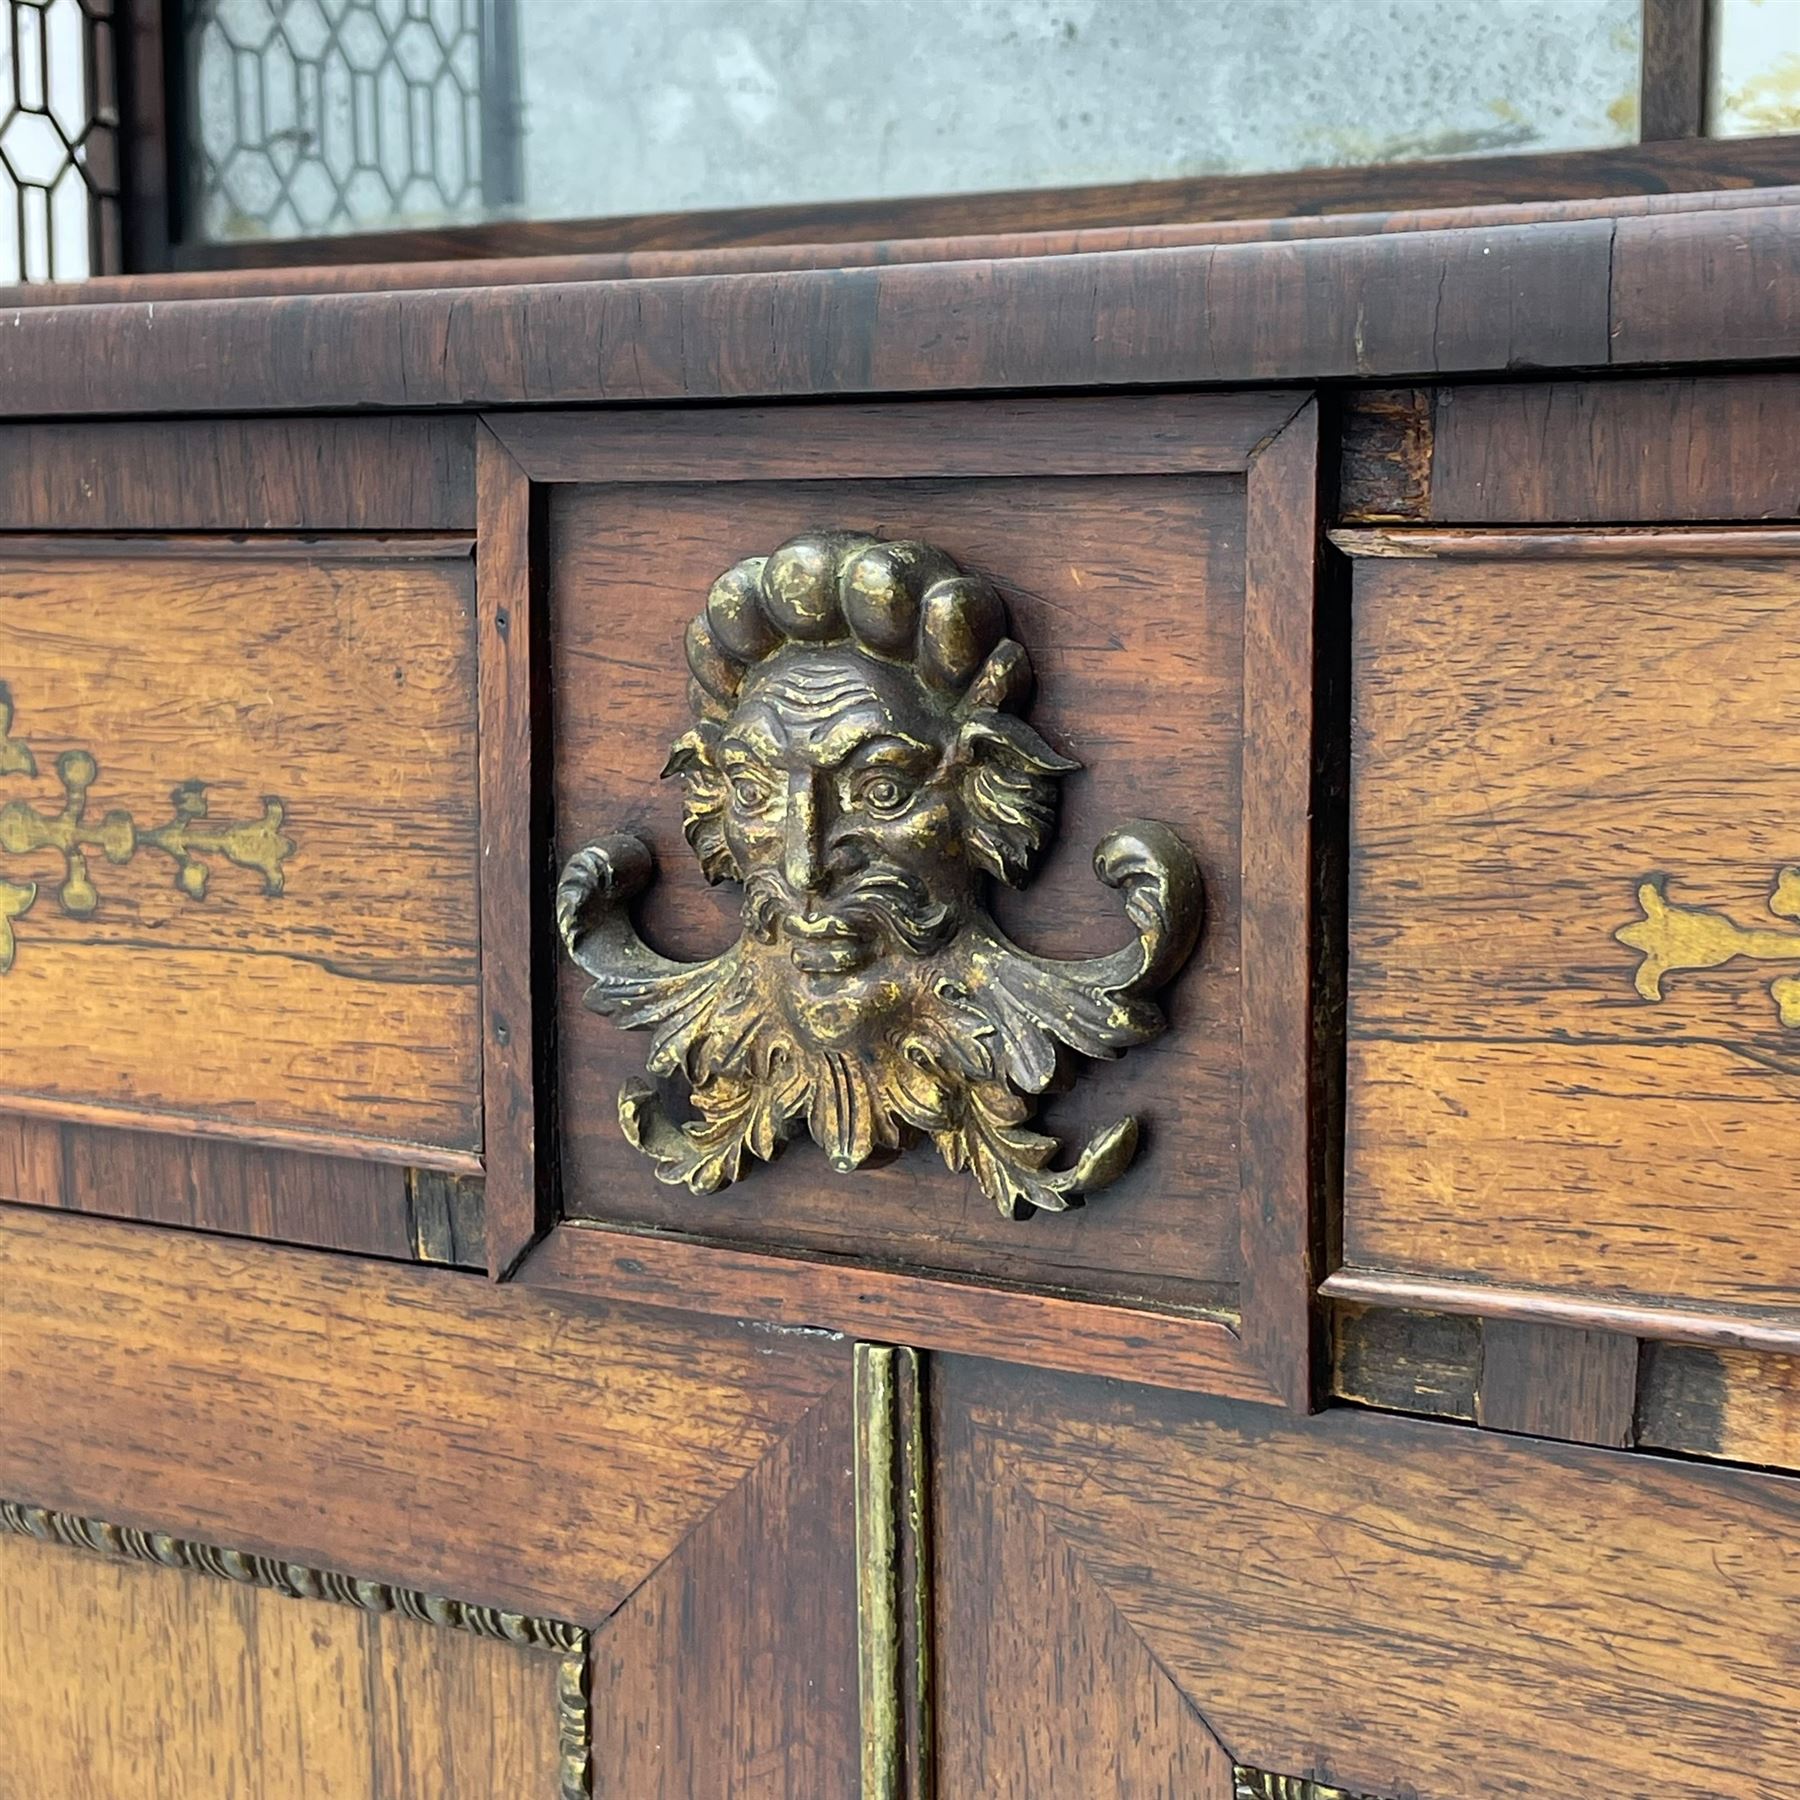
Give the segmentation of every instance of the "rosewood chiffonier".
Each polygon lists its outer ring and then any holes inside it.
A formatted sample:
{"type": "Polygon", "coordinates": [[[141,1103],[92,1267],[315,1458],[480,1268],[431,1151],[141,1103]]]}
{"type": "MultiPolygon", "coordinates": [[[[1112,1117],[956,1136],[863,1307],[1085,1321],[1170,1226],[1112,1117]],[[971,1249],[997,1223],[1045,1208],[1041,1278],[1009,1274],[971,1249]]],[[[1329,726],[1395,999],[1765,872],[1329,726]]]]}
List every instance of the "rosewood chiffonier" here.
{"type": "Polygon", "coordinates": [[[1800,447],[1800,189],[908,243],[121,278],[8,293],[0,340],[0,1798],[106,1800],[1153,1800],[1781,1800],[1800,1788],[1800,447]]]}

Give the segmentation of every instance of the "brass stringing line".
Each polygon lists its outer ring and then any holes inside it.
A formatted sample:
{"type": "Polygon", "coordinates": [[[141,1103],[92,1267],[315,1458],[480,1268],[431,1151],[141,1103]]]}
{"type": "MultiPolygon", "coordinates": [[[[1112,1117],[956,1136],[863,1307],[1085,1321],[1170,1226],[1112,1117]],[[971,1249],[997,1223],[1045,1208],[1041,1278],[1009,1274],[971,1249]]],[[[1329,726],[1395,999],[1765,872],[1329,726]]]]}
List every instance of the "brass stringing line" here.
{"type": "Polygon", "coordinates": [[[588,1800],[591,1758],[589,1702],[590,1633],[574,1624],[452,1599],[273,1558],[0,1499],[0,1529],[15,1536],[92,1552],[110,1559],[203,1574],[291,1598],[330,1601],[377,1615],[394,1613],[425,1623],[533,1650],[559,1653],[558,1720],[561,1800],[588,1800]]]}

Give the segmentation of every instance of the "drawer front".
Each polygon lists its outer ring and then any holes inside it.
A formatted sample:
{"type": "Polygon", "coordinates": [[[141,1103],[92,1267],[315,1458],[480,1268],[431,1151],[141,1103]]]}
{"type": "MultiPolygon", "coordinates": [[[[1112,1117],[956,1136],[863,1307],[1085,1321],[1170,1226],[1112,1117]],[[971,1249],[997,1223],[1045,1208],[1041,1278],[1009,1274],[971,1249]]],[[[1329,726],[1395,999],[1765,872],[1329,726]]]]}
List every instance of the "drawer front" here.
{"type": "Polygon", "coordinates": [[[1279,1392],[1303,1392],[1307,1346],[1309,843],[1312,693],[1313,421],[1302,396],[858,408],[736,416],[728,426],[660,417],[512,422],[497,427],[543,495],[563,962],[556,1017],[558,1149],[564,1214],[586,1224],[546,1254],[597,1259],[632,1292],[691,1300],[721,1266],[747,1285],[711,1303],[875,1330],[857,1267],[935,1284],[894,1290],[912,1331],[922,1315],[957,1337],[1080,1365],[1097,1355],[1180,1382],[1227,1379],[1191,1346],[1207,1341],[1265,1396],[1264,1358],[1280,1363],[1279,1392]],[[848,1264],[835,1294],[777,1307],[766,1283],[848,1264]],[[889,810],[855,784],[866,758],[905,760],[906,790],[889,810]],[[996,1287],[1016,1298],[1018,1329],[993,1323],[996,1287]],[[701,1244],[737,1260],[662,1261],[701,1244]],[[1079,1320],[1031,1307],[1082,1301],[1079,1320]]]}
{"type": "Polygon", "coordinates": [[[1800,1298],[1800,1246],[1788,1123],[1800,1091],[1800,760],[1784,722],[1800,666],[1800,533],[1669,531],[1637,533],[1346,534],[1355,561],[1354,722],[1345,1259],[1350,1268],[1546,1292],[1568,1300],[1792,1319],[1800,1298]]]}
{"type": "Polygon", "coordinates": [[[9,601],[0,618],[0,1003],[12,1049],[0,1074],[0,1111],[95,1123],[223,1133],[310,1147],[473,1158],[480,1146],[477,978],[476,709],[472,560],[467,539],[68,539],[13,539],[0,554],[9,601]]]}

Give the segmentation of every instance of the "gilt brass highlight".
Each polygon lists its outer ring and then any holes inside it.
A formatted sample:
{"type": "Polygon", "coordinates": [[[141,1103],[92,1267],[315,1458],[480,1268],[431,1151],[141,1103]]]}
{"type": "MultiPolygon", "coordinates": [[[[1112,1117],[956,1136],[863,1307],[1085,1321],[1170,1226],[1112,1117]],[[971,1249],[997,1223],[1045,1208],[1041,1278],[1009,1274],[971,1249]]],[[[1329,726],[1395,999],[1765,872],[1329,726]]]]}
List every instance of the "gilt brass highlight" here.
{"type": "Polygon", "coordinates": [[[861,1729],[861,1800],[900,1800],[902,1788],[901,1715],[902,1711],[899,1559],[896,1349],[859,1342],[853,1352],[859,1689],[861,1729]]]}
{"type": "Polygon", "coordinates": [[[372,1614],[397,1613],[417,1621],[560,1656],[557,1724],[560,1755],[559,1800],[589,1800],[591,1767],[590,1682],[590,1633],[581,1626],[442,1597],[272,1558],[11,1501],[0,1501],[0,1532],[96,1553],[113,1559],[202,1574],[297,1599],[320,1600],[350,1606],[372,1614]]]}
{"type": "Polygon", "coordinates": [[[1032,673],[995,590],[928,545],[822,531],[737,565],[718,580],[685,638],[694,726],[675,741],[664,772],[684,783],[684,832],[708,879],[744,884],[743,929],[735,946],[691,964],[660,956],[635,933],[627,909],[653,876],[649,849],[634,836],[603,837],[571,858],[557,893],[557,925],[572,958],[593,980],[586,1003],[626,1028],[653,1031],[647,1071],[659,1082],[685,1081],[697,1118],[677,1124],[650,1083],[629,1082],[618,1097],[621,1128],[663,1179],[704,1195],[726,1187],[805,1129],[842,1173],[928,1137],[952,1172],[969,1171],[1005,1217],[1068,1209],[1117,1178],[1136,1154],[1138,1122],[1126,1117],[1096,1134],[1064,1169],[1050,1167],[1059,1145],[1030,1126],[1036,1103],[1071,1053],[1108,1059],[1159,1034],[1166,1021],[1147,995],[1168,982],[1192,954],[1203,920],[1202,882],[1191,852],[1167,825],[1137,820],[1105,836],[1094,856],[1097,877],[1121,892],[1134,941],[1112,954],[1065,962],[1032,956],[1006,940],[982,904],[986,878],[1023,886],[1054,830],[1059,778],[1078,768],[1023,721],[1032,673]]]}
{"type": "MultiPolygon", "coordinates": [[[[1672,973],[1715,969],[1739,958],[1800,964],[1800,932],[1767,927],[1743,927],[1716,910],[1669,902],[1665,876],[1645,878],[1636,893],[1644,917],[1614,932],[1615,939],[1642,955],[1635,977],[1636,992],[1647,1001],[1661,1001],[1663,978],[1672,973]]],[[[1767,905],[1777,918],[1800,920],[1800,867],[1790,866],[1779,870],[1767,905]]],[[[1768,984],[1782,1026],[1800,1029],[1800,976],[1778,976],[1768,984]]]]}
{"type": "Polygon", "coordinates": [[[857,1343],[853,1360],[854,1451],[862,1800],[930,1800],[933,1787],[930,1557],[921,1355],[913,1348],[857,1343]]]}
{"type": "Polygon", "coordinates": [[[1235,1800],[1377,1800],[1376,1796],[1362,1795],[1307,1779],[1271,1774],[1237,1765],[1234,1769],[1235,1800]]]}
{"type": "MultiPolygon", "coordinates": [[[[262,875],[265,894],[278,895],[283,888],[283,865],[296,847],[281,831],[285,811],[279,799],[264,797],[261,818],[239,821],[211,821],[206,783],[190,779],[172,789],[170,820],[153,828],[140,828],[128,811],[112,809],[95,821],[88,817],[88,798],[100,772],[92,752],[77,748],[58,755],[54,771],[63,791],[63,806],[55,813],[44,813],[29,802],[14,800],[0,808],[0,854],[22,857],[48,851],[58,854],[64,864],[55,899],[65,915],[83,919],[96,913],[101,898],[92,878],[89,853],[99,852],[112,865],[127,865],[142,849],[159,852],[174,861],[176,887],[193,901],[206,898],[213,856],[262,875]]],[[[30,911],[38,895],[38,883],[0,880],[0,976],[11,970],[16,954],[15,922],[30,911]]],[[[36,776],[39,764],[29,744],[12,736],[13,700],[9,687],[0,682],[0,775],[36,776]]]]}

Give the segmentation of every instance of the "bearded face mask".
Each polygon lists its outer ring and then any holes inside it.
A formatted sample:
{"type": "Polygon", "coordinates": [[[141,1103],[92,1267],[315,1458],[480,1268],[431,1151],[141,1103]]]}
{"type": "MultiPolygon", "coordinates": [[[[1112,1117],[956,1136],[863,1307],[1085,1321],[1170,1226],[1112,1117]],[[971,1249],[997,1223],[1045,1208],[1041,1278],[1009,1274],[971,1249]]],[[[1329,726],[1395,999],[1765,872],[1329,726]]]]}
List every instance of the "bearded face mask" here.
{"type": "Polygon", "coordinates": [[[1075,768],[1021,718],[1032,676],[995,592],[925,544],[819,532],[727,571],[686,635],[694,727],[675,742],[664,772],[684,784],[684,832],[709,881],[743,884],[742,935],[722,956],[691,964],[659,956],[633,930],[627,908],[653,872],[648,849],[635,837],[606,837],[573,857],[558,888],[557,923],[572,958],[594,980],[586,1003],[626,1028],[652,1031],[647,1082],[629,1082],[618,1097],[621,1128],[664,1181],[714,1193],[806,1131],[842,1173],[928,1137],[952,1171],[969,1171],[1005,1216],[1068,1208],[1117,1177],[1136,1153],[1137,1124],[1129,1117],[1096,1134],[1067,1168],[1052,1168],[1058,1144],[1029,1126],[1035,1103],[1070,1055],[1107,1059],[1158,1034],[1164,1018],[1147,997],[1184,964],[1200,932],[1203,890],[1191,853],[1167,826],[1138,820],[1108,835],[1094,855],[1097,876],[1121,891],[1136,940],[1113,955],[1067,962],[1032,957],[1006,940],[982,905],[987,880],[1023,885],[1055,826],[1058,781],[1075,768]],[[686,1084],[694,1117],[677,1124],[658,1090],[686,1084]]]}

